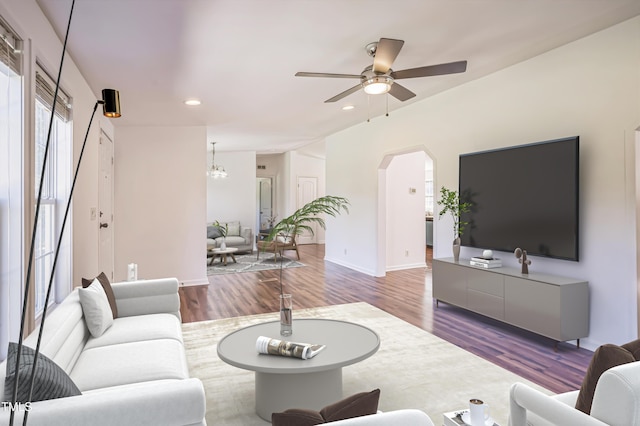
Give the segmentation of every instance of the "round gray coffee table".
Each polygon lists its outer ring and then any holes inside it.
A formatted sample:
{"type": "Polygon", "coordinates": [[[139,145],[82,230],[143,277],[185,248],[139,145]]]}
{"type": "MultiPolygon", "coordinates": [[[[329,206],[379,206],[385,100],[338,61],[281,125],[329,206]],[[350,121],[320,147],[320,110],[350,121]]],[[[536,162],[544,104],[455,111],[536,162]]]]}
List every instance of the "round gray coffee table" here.
{"type": "Polygon", "coordinates": [[[255,371],[255,389],[256,413],[262,418],[270,422],[272,412],[280,412],[290,408],[303,408],[317,410],[342,398],[342,367],[356,363],[370,357],[378,350],[380,343],[379,336],[369,328],[349,322],[324,319],[293,319],[293,335],[285,337],[279,335],[280,325],[279,321],[268,322],[246,327],[231,333],[223,338],[219,343],[217,349],[218,356],[225,362],[239,368],[255,371]],[[296,342],[327,345],[325,349],[311,359],[305,360],[273,355],[257,354],[256,341],[259,336],[263,336],[296,342]]]}

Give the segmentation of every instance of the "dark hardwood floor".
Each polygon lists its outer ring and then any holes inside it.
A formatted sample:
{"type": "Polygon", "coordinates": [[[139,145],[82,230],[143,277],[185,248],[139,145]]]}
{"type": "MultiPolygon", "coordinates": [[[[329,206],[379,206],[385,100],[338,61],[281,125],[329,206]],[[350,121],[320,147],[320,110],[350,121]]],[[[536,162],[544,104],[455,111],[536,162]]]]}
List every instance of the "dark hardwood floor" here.
{"type": "MultiPolygon", "coordinates": [[[[554,341],[444,303],[437,307],[431,296],[431,250],[427,250],[427,267],[387,273],[386,277],[377,278],[325,261],[323,245],[306,245],[300,247],[301,261],[307,266],[285,270],[283,276],[285,291],[293,294],[294,309],[299,309],[357,302],[366,302],[490,361],[557,393],[579,388],[592,355],[591,351],[566,343],[560,343],[554,352],[554,341]]],[[[180,288],[182,317],[184,323],[279,311],[278,270],[209,276],[209,285],[184,287],[180,288]]],[[[295,252],[286,252],[290,257],[295,252]]]]}

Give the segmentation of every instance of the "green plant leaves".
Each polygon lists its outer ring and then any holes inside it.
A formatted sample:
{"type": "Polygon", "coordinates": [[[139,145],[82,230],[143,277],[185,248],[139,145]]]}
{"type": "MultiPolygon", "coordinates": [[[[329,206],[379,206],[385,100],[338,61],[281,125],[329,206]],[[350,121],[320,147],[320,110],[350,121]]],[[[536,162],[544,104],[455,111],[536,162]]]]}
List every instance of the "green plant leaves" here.
{"type": "Polygon", "coordinates": [[[454,239],[462,235],[465,228],[468,223],[460,220],[460,216],[462,213],[466,213],[470,211],[472,204],[468,202],[460,203],[458,191],[449,190],[443,186],[440,190],[441,199],[437,201],[437,204],[443,206],[439,213],[440,217],[446,213],[450,213],[454,221],[453,229],[454,233],[454,239]]]}
{"type": "Polygon", "coordinates": [[[349,202],[346,198],[329,195],[315,199],[294,212],[293,214],[283,219],[273,227],[266,240],[271,241],[277,236],[281,236],[285,238],[297,235],[307,231],[313,234],[313,229],[310,225],[314,223],[326,229],[325,220],[317,215],[326,214],[335,217],[344,211],[348,213],[349,202]]]}

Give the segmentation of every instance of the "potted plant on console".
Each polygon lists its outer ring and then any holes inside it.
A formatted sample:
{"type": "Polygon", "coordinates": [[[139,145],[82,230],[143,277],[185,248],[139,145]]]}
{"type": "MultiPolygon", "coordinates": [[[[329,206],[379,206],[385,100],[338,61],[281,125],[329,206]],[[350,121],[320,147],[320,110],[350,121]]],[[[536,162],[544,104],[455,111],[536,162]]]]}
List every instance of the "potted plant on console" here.
{"type": "Polygon", "coordinates": [[[439,217],[442,217],[445,213],[450,213],[453,219],[453,231],[454,235],[453,246],[454,261],[459,262],[460,244],[460,238],[468,222],[462,221],[460,217],[462,213],[466,213],[470,211],[472,204],[468,202],[460,203],[459,192],[442,187],[440,191],[441,199],[436,202],[443,207],[442,208],[439,213],[439,217]]]}

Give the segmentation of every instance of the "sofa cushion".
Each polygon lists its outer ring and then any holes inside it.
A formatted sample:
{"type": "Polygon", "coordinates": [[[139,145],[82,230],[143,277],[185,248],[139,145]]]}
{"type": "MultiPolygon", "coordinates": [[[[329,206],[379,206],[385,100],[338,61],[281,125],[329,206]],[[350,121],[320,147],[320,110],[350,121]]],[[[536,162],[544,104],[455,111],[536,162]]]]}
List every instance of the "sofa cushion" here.
{"type": "Polygon", "coordinates": [[[107,330],[99,337],[89,339],[85,346],[85,350],[95,348],[125,343],[162,339],[173,339],[182,343],[182,334],[180,321],[174,314],[150,314],[139,316],[123,317],[116,319],[111,327],[107,330]]]}
{"type": "MultiPolygon", "coordinates": [[[[24,403],[28,401],[40,401],[80,395],[81,392],[64,370],[43,354],[39,352],[34,378],[33,391],[29,399],[30,381],[36,352],[31,348],[23,345],[21,351],[20,364],[17,376],[19,381],[16,401],[24,403]]],[[[16,355],[18,351],[18,344],[10,341],[8,349],[7,368],[4,386],[4,394],[7,400],[11,401],[16,378],[16,355]]]]}
{"type": "Polygon", "coordinates": [[[88,279],[82,278],[82,287],[85,288],[89,286],[96,279],[99,281],[103,288],[107,297],[112,313],[114,319],[118,317],[117,305],[111,284],[103,271],[98,276],[92,279],[88,279]]]}
{"type": "Polygon", "coordinates": [[[587,414],[590,414],[593,399],[597,383],[601,375],[607,370],[616,366],[632,362],[636,360],[631,352],[623,347],[611,344],[605,344],[596,349],[586,373],[576,401],[575,408],[587,414]]]}
{"type": "Polygon", "coordinates": [[[188,379],[188,370],[183,345],[175,339],[159,339],[139,342],[132,342],[91,348],[83,351],[70,374],[71,378],[81,391],[155,380],[170,379],[188,379]]]}
{"type": "Polygon", "coordinates": [[[232,236],[240,236],[240,224],[239,220],[234,222],[229,222],[226,224],[228,228],[227,235],[227,237],[232,236]]]}
{"type": "MultiPolygon", "coordinates": [[[[246,244],[245,239],[239,236],[229,236],[224,239],[226,246],[228,247],[232,247],[234,246],[246,244]]],[[[222,241],[223,240],[218,240],[219,242],[218,246],[222,241]]]]}
{"type": "Polygon", "coordinates": [[[318,412],[306,409],[290,409],[280,413],[272,413],[272,425],[277,426],[311,426],[356,417],[368,415],[377,413],[380,392],[379,388],[369,392],[364,392],[356,394],[329,405],[323,408],[318,412]]]}
{"type": "Polygon", "coordinates": [[[113,318],[111,309],[104,289],[98,279],[95,279],[92,284],[85,288],[79,288],[79,296],[85,322],[90,332],[93,337],[98,337],[113,324],[113,318]]]}

